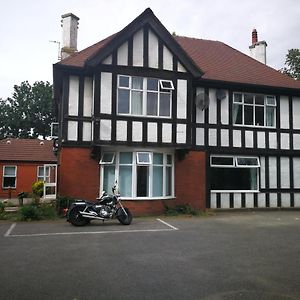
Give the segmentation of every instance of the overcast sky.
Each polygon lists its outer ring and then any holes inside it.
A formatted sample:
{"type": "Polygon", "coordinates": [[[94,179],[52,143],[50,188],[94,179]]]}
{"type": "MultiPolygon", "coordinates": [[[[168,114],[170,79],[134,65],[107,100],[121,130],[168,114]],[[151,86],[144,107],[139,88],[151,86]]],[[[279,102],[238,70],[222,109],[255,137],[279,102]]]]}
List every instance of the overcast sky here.
{"type": "Polygon", "coordinates": [[[4,99],[12,95],[14,84],[18,85],[23,81],[27,80],[32,84],[36,81],[52,81],[52,64],[57,62],[58,52],[58,45],[48,41],[52,40],[61,41],[61,15],[71,12],[79,17],[78,50],[83,49],[122,29],[148,7],[152,9],[154,13],[171,33],[175,31],[177,35],[221,41],[248,55],[252,29],[256,28],[258,32],[258,40],[264,40],[268,43],[267,52],[267,64],[276,69],[284,67],[285,56],[290,48],[300,48],[300,0],[294,0],[134,0],[53,0],[49,1],[33,0],[2,0],[0,6],[0,98],[4,99]]]}

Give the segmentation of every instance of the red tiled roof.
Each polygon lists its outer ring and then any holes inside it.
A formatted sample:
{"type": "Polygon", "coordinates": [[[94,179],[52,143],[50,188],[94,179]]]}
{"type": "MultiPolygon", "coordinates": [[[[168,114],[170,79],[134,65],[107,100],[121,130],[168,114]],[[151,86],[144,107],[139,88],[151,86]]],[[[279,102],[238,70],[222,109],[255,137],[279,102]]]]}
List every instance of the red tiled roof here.
{"type": "Polygon", "coordinates": [[[84,67],[85,62],[90,58],[96,54],[96,53],[110,42],[116,34],[114,34],[110,36],[93,45],[86,48],[80,51],[75,53],[59,62],[58,65],[62,65],[78,67],[84,67]]]}
{"type": "Polygon", "coordinates": [[[188,55],[205,74],[201,78],[212,80],[217,80],[229,82],[249,84],[271,86],[289,88],[300,88],[300,81],[297,81],[288,76],[281,73],[272,68],[261,63],[233,48],[219,41],[215,41],[176,36],[175,38],[188,55]]]}
{"type": "Polygon", "coordinates": [[[51,163],[57,163],[57,159],[53,152],[53,142],[48,140],[28,139],[4,139],[0,141],[0,161],[23,161],[51,163]]]}
{"type": "MultiPolygon", "coordinates": [[[[175,40],[198,67],[198,68],[204,72],[203,79],[245,84],[258,85],[273,87],[288,88],[300,88],[300,82],[293,79],[268,66],[263,64],[235,49],[221,42],[216,41],[192,38],[180,36],[176,36],[175,40]]],[[[79,67],[83,68],[87,60],[95,55],[115,38],[117,34],[114,34],[99,42],[91,46],[68,57],[57,64],[66,66],[79,67]]]]}

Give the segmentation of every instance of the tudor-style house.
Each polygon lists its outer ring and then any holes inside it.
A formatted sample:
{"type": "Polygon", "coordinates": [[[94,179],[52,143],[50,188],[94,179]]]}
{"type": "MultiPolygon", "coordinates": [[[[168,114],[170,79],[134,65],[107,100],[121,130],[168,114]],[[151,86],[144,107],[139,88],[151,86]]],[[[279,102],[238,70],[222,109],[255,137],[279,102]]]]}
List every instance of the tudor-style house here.
{"type": "Polygon", "coordinates": [[[294,207],[300,207],[300,83],[267,66],[265,56],[266,42],[257,42],[257,32],[253,31],[251,50],[252,58],[220,42],[171,35],[149,8],[119,32],[77,53],[77,34],[78,18],[72,14],[62,15],[63,35],[62,60],[54,65],[54,100],[60,129],[58,142],[59,176],[58,192],[63,195],[95,200],[103,190],[109,191],[117,179],[123,201],[136,213],[159,213],[164,209],[164,205],[189,204],[198,209],[215,208],[294,207]]]}

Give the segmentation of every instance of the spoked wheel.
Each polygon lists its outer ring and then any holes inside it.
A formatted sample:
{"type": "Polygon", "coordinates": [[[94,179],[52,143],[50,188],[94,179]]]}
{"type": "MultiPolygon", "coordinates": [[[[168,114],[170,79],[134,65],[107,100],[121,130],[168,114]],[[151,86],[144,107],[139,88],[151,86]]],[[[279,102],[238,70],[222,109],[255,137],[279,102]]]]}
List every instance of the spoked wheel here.
{"type": "Polygon", "coordinates": [[[126,211],[126,215],[122,208],[119,208],[118,212],[117,213],[117,218],[121,224],[126,225],[130,225],[132,221],[132,215],[128,208],[125,207],[124,210],[126,211]]]}
{"type": "Polygon", "coordinates": [[[82,207],[74,207],[70,213],[70,215],[69,220],[72,225],[77,226],[83,226],[89,223],[89,220],[83,217],[80,213],[81,210],[82,212],[84,208],[82,207]]]}

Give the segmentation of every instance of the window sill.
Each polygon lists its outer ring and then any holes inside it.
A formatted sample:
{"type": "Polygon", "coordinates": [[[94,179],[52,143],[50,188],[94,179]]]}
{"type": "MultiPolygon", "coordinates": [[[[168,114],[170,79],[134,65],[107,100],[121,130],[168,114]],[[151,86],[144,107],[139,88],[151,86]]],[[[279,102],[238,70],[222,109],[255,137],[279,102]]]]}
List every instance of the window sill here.
{"type": "Polygon", "coordinates": [[[261,191],[257,190],[212,190],[209,192],[214,193],[258,193],[261,191]]]}
{"type": "Polygon", "coordinates": [[[123,201],[149,201],[166,200],[173,200],[177,198],[173,196],[168,196],[170,197],[150,197],[152,198],[148,197],[120,197],[120,200],[123,201]]]}

